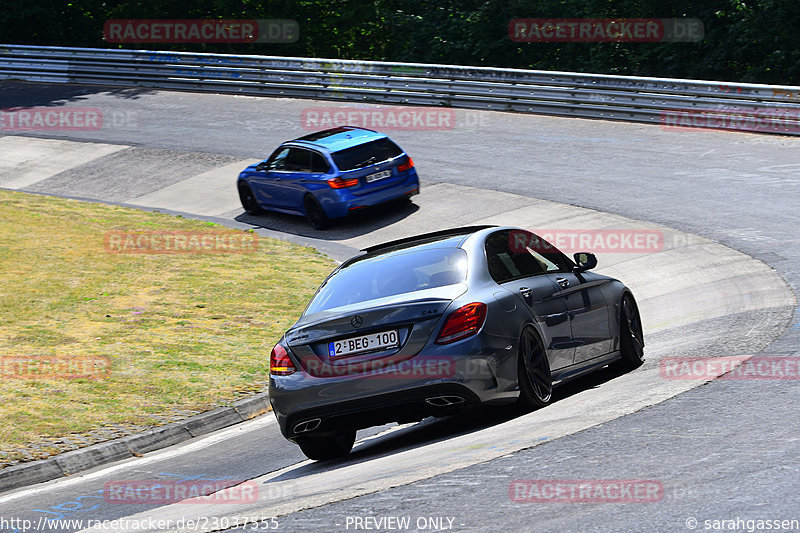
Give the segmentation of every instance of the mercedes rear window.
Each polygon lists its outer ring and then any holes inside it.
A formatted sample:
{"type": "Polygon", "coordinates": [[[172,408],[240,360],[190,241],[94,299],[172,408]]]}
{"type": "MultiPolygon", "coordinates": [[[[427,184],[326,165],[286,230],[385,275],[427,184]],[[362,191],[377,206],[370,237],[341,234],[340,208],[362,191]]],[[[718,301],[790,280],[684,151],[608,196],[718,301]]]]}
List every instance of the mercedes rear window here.
{"type": "Polygon", "coordinates": [[[341,269],[327,280],[315,295],[304,314],[310,314],[334,308],[375,299],[463,282],[466,278],[467,270],[467,254],[462,248],[431,248],[397,252],[357,261],[341,269]]]}
{"type": "Polygon", "coordinates": [[[340,171],[346,171],[361,168],[396,158],[404,153],[401,148],[388,138],[383,138],[374,141],[338,151],[331,154],[333,159],[340,171]]]}

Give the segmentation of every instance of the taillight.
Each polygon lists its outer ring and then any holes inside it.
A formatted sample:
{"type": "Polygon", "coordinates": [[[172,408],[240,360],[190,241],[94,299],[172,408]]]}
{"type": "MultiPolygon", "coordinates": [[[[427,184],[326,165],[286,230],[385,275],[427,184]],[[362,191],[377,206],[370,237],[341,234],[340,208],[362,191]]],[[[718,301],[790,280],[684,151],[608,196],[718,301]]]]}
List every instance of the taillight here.
{"type": "Polygon", "coordinates": [[[402,172],[410,169],[414,167],[414,163],[411,157],[408,157],[406,162],[398,166],[398,171],[402,172]]]}
{"type": "Polygon", "coordinates": [[[331,188],[338,189],[346,188],[358,185],[358,178],[344,179],[338,177],[333,179],[329,179],[328,183],[331,188]]]}
{"type": "Polygon", "coordinates": [[[282,376],[289,375],[297,371],[288,354],[286,349],[279,343],[273,347],[270,356],[270,373],[274,375],[280,375],[282,376]]]}
{"type": "Polygon", "coordinates": [[[468,337],[477,333],[484,323],[486,316],[487,307],[484,303],[475,302],[466,305],[451,313],[447,318],[435,342],[437,344],[447,344],[468,337]]]}

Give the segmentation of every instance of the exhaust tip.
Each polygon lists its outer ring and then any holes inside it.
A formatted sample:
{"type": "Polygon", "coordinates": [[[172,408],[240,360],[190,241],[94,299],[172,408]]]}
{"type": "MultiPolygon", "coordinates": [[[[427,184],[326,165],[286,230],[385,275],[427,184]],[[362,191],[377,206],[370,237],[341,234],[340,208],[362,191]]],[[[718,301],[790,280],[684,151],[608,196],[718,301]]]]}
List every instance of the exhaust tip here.
{"type": "Polygon", "coordinates": [[[459,396],[439,396],[425,399],[425,402],[432,406],[439,407],[446,407],[460,404],[465,402],[466,400],[459,396]]]}
{"type": "Polygon", "coordinates": [[[321,418],[318,418],[313,419],[301,422],[295,425],[293,429],[294,433],[303,433],[311,431],[317,429],[321,423],[321,418]]]}

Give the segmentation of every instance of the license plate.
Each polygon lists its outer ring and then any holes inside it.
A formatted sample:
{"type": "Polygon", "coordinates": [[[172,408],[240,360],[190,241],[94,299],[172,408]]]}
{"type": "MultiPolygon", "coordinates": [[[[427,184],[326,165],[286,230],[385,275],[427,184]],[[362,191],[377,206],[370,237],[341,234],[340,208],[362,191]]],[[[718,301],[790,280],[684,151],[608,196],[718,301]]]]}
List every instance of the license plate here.
{"type": "Polygon", "coordinates": [[[378,333],[374,333],[343,339],[329,343],[329,357],[333,358],[360,353],[393,347],[397,347],[399,344],[398,334],[397,329],[378,333]]]}
{"type": "Polygon", "coordinates": [[[372,174],[365,177],[365,182],[369,183],[387,178],[391,176],[391,172],[392,171],[388,170],[383,171],[372,174]]]}

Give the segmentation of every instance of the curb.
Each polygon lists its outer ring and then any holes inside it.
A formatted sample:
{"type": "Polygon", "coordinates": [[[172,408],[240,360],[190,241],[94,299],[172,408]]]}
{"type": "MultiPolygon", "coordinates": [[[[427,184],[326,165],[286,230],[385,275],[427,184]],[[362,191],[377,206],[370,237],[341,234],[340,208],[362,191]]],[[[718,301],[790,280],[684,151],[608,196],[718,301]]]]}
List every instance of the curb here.
{"type": "Polygon", "coordinates": [[[269,411],[268,392],[263,392],[236,402],[231,406],[218,408],[199,414],[182,421],[155,428],[141,433],[127,436],[56,455],[49,458],[16,465],[0,470],[0,493],[14,489],[68,476],[106,464],[165,448],[263,415],[269,411]]]}

